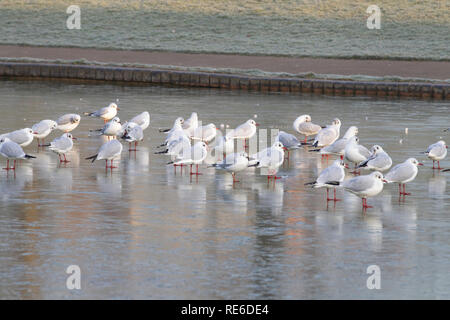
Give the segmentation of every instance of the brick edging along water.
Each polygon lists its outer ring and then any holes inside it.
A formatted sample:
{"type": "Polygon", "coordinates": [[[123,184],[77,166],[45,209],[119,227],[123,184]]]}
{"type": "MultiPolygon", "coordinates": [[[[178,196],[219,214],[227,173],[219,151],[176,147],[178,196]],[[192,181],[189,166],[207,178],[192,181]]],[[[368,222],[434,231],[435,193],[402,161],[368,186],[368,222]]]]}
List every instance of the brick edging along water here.
{"type": "Polygon", "coordinates": [[[412,97],[417,98],[450,99],[450,84],[442,84],[411,82],[382,82],[333,80],[290,78],[277,78],[251,77],[216,73],[181,71],[157,70],[148,68],[65,64],[39,63],[0,62],[0,78],[32,78],[65,79],[106,81],[115,81],[133,83],[143,83],[190,87],[219,88],[235,90],[251,90],[265,92],[285,92],[300,93],[298,92],[332,95],[361,96],[412,97]]]}

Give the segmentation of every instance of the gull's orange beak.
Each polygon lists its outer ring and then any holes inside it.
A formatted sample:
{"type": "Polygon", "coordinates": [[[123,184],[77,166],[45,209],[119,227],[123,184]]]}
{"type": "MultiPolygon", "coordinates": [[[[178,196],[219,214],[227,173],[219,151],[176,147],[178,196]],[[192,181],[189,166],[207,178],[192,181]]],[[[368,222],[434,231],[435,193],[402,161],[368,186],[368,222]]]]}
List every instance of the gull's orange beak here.
{"type": "Polygon", "coordinates": [[[118,107],[115,109],[120,110],[120,108],[118,107]]]}
{"type": "Polygon", "coordinates": [[[418,163],[419,166],[424,166],[424,164],[422,163],[418,163]]]}
{"type": "Polygon", "coordinates": [[[385,183],[388,183],[388,181],[384,179],[381,180],[385,183]]]}
{"type": "Polygon", "coordinates": [[[39,133],[37,132],[33,132],[34,135],[35,133],[35,135],[39,133]]]}
{"type": "Polygon", "coordinates": [[[343,166],[347,169],[349,169],[349,165],[347,164],[346,164],[343,166]]]}
{"type": "Polygon", "coordinates": [[[255,126],[260,126],[260,124],[259,123],[255,123],[255,126]]]}
{"type": "Polygon", "coordinates": [[[72,140],[77,140],[77,138],[73,137],[72,136],[72,140]]]}

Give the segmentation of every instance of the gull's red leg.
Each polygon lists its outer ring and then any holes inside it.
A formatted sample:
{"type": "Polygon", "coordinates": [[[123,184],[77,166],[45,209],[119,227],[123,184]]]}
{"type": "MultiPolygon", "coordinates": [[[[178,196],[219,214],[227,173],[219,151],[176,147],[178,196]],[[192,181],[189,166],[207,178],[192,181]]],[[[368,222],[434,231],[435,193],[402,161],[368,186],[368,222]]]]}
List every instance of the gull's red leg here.
{"type": "Polygon", "coordinates": [[[6,170],[9,170],[9,159],[7,159],[7,164],[5,168],[2,169],[6,170]]]}
{"type": "Polygon", "coordinates": [[[307,136],[305,134],[304,143],[305,145],[307,142],[307,136]]]}
{"type": "Polygon", "coordinates": [[[326,188],[327,196],[327,202],[331,200],[333,200],[329,198],[329,190],[330,189],[326,188]]]}
{"type": "Polygon", "coordinates": [[[406,184],[403,184],[403,195],[411,195],[411,193],[407,193],[406,190],[406,184]]]}
{"type": "Polygon", "coordinates": [[[438,165],[438,170],[439,170],[443,169],[440,167],[440,161],[437,161],[438,165]]]}
{"type": "Polygon", "coordinates": [[[334,199],[332,199],[336,202],[337,201],[341,201],[341,199],[336,198],[336,188],[334,188],[334,199]]]}

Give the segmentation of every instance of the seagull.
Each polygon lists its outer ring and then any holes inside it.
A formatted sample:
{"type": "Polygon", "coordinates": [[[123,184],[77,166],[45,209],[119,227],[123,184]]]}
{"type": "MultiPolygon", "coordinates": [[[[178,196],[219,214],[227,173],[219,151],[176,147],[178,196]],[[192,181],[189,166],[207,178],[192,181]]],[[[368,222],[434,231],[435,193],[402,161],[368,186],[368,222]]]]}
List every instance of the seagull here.
{"type": "Polygon", "coordinates": [[[198,127],[194,130],[192,135],[189,137],[194,140],[199,140],[207,143],[211,141],[216,137],[218,128],[217,130],[216,126],[212,123],[209,124],[204,126],[198,127]]]}
{"type": "Polygon", "coordinates": [[[371,154],[372,153],[370,157],[366,160],[360,163],[356,168],[363,168],[371,170],[378,171],[382,172],[388,170],[392,165],[392,160],[390,156],[384,151],[382,147],[378,145],[374,145],[370,150],[371,154]]]}
{"type": "Polygon", "coordinates": [[[445,142],[445,141],[441,140],[429,146],[426,152],[422,152],[425,153],[432,161],[433,159],[433,169],[435,169],[441,170],[440,164],[440,160],[442,160],[446,157],[447,153],[447,149],[448,147],[445,142]],[[435,161],[439,162],[438,163],[438,167],[436,169],[435,164],[435,161]]]}
{"type": "Polygon", "coordinates": [[[30,128],[24,128],[1,135],[0,138],[5,137],[9,138],[12,141],[18,144],[22,147],[25,147],[31,144],[36,133],[35,131],[34,131],[30,128]]]}
{"type": "Polygon", "coordinates": [[[44,142],[44,140],[52,131],[56,129],[58,125],[56,121],[50,120],[43,120],[38,123],[34,124],[31,129],[32,129],[34,133],[34,137],[36,138],[38,143],[38,147],[39,147],[43,146],[44,142]],[[40,142],[41,138],[42,140],[42,145],[40,142]]]}
{"type": "Polygon", "coordinates": [[[256,126],[260,126],[253,119],[249,119],[244,123],[240,125],[236,128],[227,133],[227,137],[231,138],[232,139],[243,139],[244,141],[244,146],[246,149],[247,145],[246,140],[251,138],[255,135],[256,131],[256,126]]]}
{"type": "Polygon", "coordinates": [[[120,110],[117,105],[116,103],[111,103],[106,107],[102,108],[94,112],[88,113],[90,112],[86,112],[83,114],[89,116],[94,117],[98,117],[103,119],[105,124],[108,121],[112,119],[116,116],[118,110],[120,110]]]}
{"type": "Polygon", "coordinates": [[[180,117],[178,117],[175,121],[173,127],[170,129],[159,129],[159,132],[163,132],[167,134],[173,133],[172,132],[180,129],[183,130],[182,125],[184,122],[184,118],[180,117]]]}
{"type": "Polygon", "coordinates": [[[344,158],[355,165],[355,171],[352,173],[359,174],[356,170],[356,166],[360,163],[367,160],[371,155],[370,151],[366,148],[363,146],[358,144],[359,140],[359,138],[355,136],[349,138],[344,150],[344,158]]]}
{"type": "Polygon", "coordinates": [[[168,163],[168,164],[181,165],[190,165],[190,175],[201,175],[198,170],[198,165],[204,161],[207,156],[207,145],[205,142],[199,141],[192,147],[189,153],[180,154],[177,160],[168,163]],[[196,173],[192,172],[192,165],[196,164],[196,173]]]}
{"type": "Polygon", "coordinates": [[[118,135],[122,128],[121,122],[119,117],[115,117],[112,119],[104,125],[104,126],[100,131],[101,135],[104,135],[108,137],[108,139],[116,137],[118,135]]]}
{"type": "Polygon", "coordinates": [[[410,195],[410,193],[406,193],[406,183],[410,182],[410,181],[414,180],[418,173],[418,166],[423,166],[423,164],[418,162],[418,160],[414,158],[410,158],[405,161],[395,166],[385,175],[385,179],[387,183],[399,183],[399,195],[410,195]],[[403,184],[403,191],[400,189],[403,184]]]}
{"type": "Polygon", "coordinates": [[[62,131],[66,133],[69,132],[73,131],[79,124],[81,119],[80,115],[76,114],[66,114],[56,120],[58,121],[56,121],[58,125],[57,129],[62,131]]]}
{"type": "Polygon", "coordinates": [[[182,154],[186,153],[185,154],[186,156],[190,155],[191,147],[190,139],[185,135],[181,136],[176,140],[172,140],[167,146],[167,149],[164,150],[159,152],[155,152],[155,154],[163,154],[172,156],[178,158],[183,158],[182,154]]]}
{"type": "Polygon", "coordinates": [[[48,145],[50,150],[58,154],[59,159],[60,163],[62,162],[66,163],[71,161],[66,160],[66,153],[70,151],[72,149],[73,145],[73,139],[74,139],[71,133],[64,133],[63,135],[57,138],[56,138],[48,145]],[[64,160],[60,159],[62,154],[64,156],[64,160]]]}
{"type": "Polygon", "coordinates": [[[280,131],[274,140],[282,143],[284,147],[284,150],[287,151],[288,155],[287,154],[287,159],[289,159],[290,150],[292,150],[297,149],[301,147],[301,143],[299,141],[296,136],[293,135],[285,132],[284,131],[280,131]]]}
{"type": "Polygon", "coordinates": [[[146,111],[134,117],[130,120],[128,122],[136,123],[137,124],[141,127],[143,131],[148,128],[148,127],[150,123],[150,116],[149,112],[146,111]]]}
{"type": "Polygon", "coordinates": [[[198,128],[198,116],[196,112],[193,112],[190,117],[186,120],[184,122],[182,126],[183,130],[185,130],[186,134],[189,136],[190,136],[194,135],[194,131],[198,128]]]}
{"type": "Polygon", "coordinates": [[[333,164],[322,171],[316,181],[304,184],[307,185],[312,185],[313,188],[326,188],[327,192],[327,201],[340,201],[341,199],[336,198],[336,184],[328,184],[331,182],[339,182],[339,184],[343,182],[345,177],[345,171],[344,169],[346,166],[342,160],[338,159],[333,162],[333,164]],[[329,198],[329,191],[330,187],[334,189],[334,198],[329,198]]]}
{"type": "Polygon", "coordinates": [[[350,138],[357,135],[358,133],[358,128],[355,126],[351,126],[346,132],[343,138],[336,140],[335,142],[330,145],[320,149],[313,149],[308,151],[313,152],[319,152],[323,155],[327,155],[331,154],[340,156],[340,157],[343,161],[344,157],[344,153],[345,147],[347,143],[350,138]]]}
{"type": "Polygon", "coordinates": [[[235,179],[235,173],[241,171],[245,170],[248,166],[248,162],[249,162],[247,153],[245,152],[241,152],[239,153],[233,153],[229,155],[222,161],[212,165],[212,167],[213,167],[231,172],[233,179],[233,184],[240,181],[235,179]]]}
{"type": "Polygon", "coordinates": [[[356,195],[362,199],[362,205],[364,210],[373,206],[367,206],[367,197],[372,197],[378,195],[383,189],[385,180],[381,172],[375,171],[368,175],[364,175],[355,177],[336,184],[342,186],[346,190],[356,195]]]}
{"type": "Polygon", "coordinates": [[[322,129],[318,132],[312,145],[312,146],[317,147],[324,147],[330,145],[336,141],[339,137],[340,133],[341,121],[337,118],[333,120],[332,125],[330,125],[322,129]]]}
{"type": "Polygon", "coordinates": [[[176,119],[173,127],[167,132],[167,136],[164,142],[160,147],[163,146],[165,146],[174,140],[178,140],[179,137],[183,136],[187,136],[185,132],[182,128],[182,123],[184,122],[183,118],[180,117],[176,119]]]}
{"type": "Polygon", "coordinates": [[[267,178],[270,179],[273,177],[275,182],[276,179],[280,179],[280,177],[277,177],[276,174],[279,168],[284,162],[284,147],[282,143],[277,141],[269,148],[267,148],[259,152],[255,155],[250,158],[249,163],[249,167],[254,166],[258,168],[267,168],[268,172],[267,178]]]}
{"type": "Polygon", "coordinates": [[[124,134],[123,139],[129,142],[129,151],[137,151],[137,146],[138,142],[143,140],[144,136],[142,127],[140,125],[136,125],[136,124],[132,122],[130,123],[129,123],[124,134]],[[131,143],[134,142],[134,149],[131,149],[131,143]]]}
{"type": "Polygon", "coordinates": [[[116,158],[120,157],[123,147],[121,143],[116,139],[114,139],[103,144],[100,148],[97,154],[94,155],[86,158],[86,160],[92,160],[93,163],[96,160],[105,160],[106,164],[105,169],[112,168],[110,169],[116,168],[118,168],[113,166],[113,160],[116,158]],[[110,166],[108,166],[108,160],[112,161],[110,166]]]}
{"type": "Polygon", "coordinates": [[[299,133],[305,136],[304,143],[305,145],[307,142],[307,137],[312,135],[316,135],[322,128],[320,125],[314,124],[311,121],[311,117],[308,115],[301,115],[294,121],[293,126],[294,130],[299,133]]]}
{"type": "Polygon", "coordinates": [[[0,153],[3,157],[7,158],[7,167],[2,169],[9,171],[10,170],[15,170],[16,168],[16,160],[21,159],[31,159],[36,158],[36,157],[29,155],[25,153],[20,145],[7,137],[0,137],[0,153]],[[9,166],[9,162],[10,160],[14,160],[14,165],[11,169],[9,166]]]}

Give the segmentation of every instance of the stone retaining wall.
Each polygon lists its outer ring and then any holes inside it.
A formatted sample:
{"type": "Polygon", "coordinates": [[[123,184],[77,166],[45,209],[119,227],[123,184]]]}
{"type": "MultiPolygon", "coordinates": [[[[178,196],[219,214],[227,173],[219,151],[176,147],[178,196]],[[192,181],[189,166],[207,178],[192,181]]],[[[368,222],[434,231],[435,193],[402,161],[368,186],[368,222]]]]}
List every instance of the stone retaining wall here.
{"type": "Polygon", "coordinates": [[[289,92],[296,93],[300,92],[331,95],[362,96],[412,97],[417,98],[450,99],[450,84],[438,84],[410,82],[376,82],[308,79],[251,77],[213,73],[178,71],[156,70],[144,68],[86,65],[0,62],[0,78],[43,78],[109,81],[116,81],[132,83],[146,83],[160,85],[167,85],[191,87],[219,88],[237,90],[252,90],[264,92],[289,92]]]}

